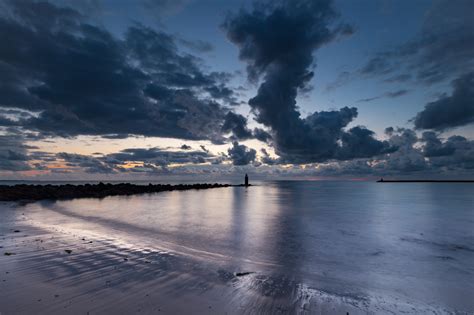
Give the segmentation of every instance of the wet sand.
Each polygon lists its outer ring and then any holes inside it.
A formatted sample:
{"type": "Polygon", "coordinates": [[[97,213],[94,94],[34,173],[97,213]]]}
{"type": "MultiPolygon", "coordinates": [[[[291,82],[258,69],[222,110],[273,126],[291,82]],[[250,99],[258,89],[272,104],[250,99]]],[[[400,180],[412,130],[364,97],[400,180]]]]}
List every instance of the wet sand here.
{"type": "MultiPolygon", "coordinates": [[[[122,244],[112,238],[108,239],[86,238],[79,234],[72,234],[56,229],[47,231],[16,222],[10,228],[2,225],[0,269],[0,314],[102,314],[106,313],[121,314],[140,313],[195,314],[267,313],[307,313],[309,296],[304,296],[304,291],[298,292],[297,284],[292,284],[290,279],[270,279],[256,273],[238,272],[231,270],[212,270],[202,261],[196,261],[154,248],[142,248],[138,245],[122,244]]],[[[340,313],[353,307],[327,304],[320,304],[318,308],[323,314],[330,310],[340,313]]],[[[360,313],[353,309],[351,313],[360,313]]]]}
{"type": "MultiPolygon", "coordinates": [[[[130,314],[135,313],[152,314],[254,314],[258,313],[273,314],[380,314],[396,312],[442,314],[446,311],[401,300],[329,292],[308,287],[299,279],[292,278],[290,274],[273,274],[268,272],[269,268],[259,268],[259,262],[248,262],[249,269],[235,270],[227,257],[211,253],[193,255],[191,251],[167,251],[162,244],[125,240],[117,233],[102,233],[96,229],[64,228],[59,224],[50,225],[44,224],[10,203],[0,203],[3,218],[0,224],[0,314],[130,314]]],[[[76,220],[63,216],[63,222],[76,220]]]]}

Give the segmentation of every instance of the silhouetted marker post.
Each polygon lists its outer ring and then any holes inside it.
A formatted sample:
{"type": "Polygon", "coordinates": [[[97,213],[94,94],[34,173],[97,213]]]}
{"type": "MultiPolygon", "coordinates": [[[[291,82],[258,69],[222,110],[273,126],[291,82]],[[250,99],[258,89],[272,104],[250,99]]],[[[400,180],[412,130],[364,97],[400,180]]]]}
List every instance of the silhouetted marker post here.
{"type": "Polygon", "coordinates": [[[245,185],[246,187],[249,186],[249,181],[248,176],[249,175],[245,174],[245,185]]]}

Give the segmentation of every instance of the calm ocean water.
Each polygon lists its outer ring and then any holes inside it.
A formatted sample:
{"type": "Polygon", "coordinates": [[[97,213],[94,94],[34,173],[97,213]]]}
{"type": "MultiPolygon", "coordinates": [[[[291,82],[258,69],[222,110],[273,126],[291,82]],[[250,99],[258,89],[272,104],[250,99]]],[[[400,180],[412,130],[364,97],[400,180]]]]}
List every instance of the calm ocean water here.
{"type": "Polygon", "coordinates": [[[250,188],[236,187],[195,191],[178,191],[136,196],[34,203],[22,207],[35,221],[97,234],[112,235],[124,242],[159,247],[205,262],[209,269],[239,270],[274,276],[280,286],[296,283],[339,296],[374,297],[386,301],[407,300],[437,308],[470,313],[474,311],[474,184],[429,183],[381,184],[371,182],[303,181],[281,181],[264,183],[250,188]]]}

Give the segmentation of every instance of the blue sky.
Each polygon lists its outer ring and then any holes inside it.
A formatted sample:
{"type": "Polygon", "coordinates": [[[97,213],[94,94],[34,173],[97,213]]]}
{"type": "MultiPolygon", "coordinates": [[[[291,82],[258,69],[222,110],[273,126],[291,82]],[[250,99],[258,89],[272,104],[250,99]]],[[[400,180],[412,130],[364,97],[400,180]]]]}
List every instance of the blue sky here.
{"type": "MultiPolygon", "coordinates": [[[[387,126],[409,127],[411,118],[428,102],[436,98],[440,91],[450,92],[449,82],[442,82],[432,87],[417,88],[407,84],[385,83],[378,78],[369,78],[357,77],[341,87],[328,91],[327,86],[335,81],[340,73],[346,71],[354,71],[365,63],[373,54],[391,47],[395,47],[415,38],[420,32],[426,14],[433,6],[433,1],[396,1],[392,0],[378,1],[364,0],[366,1],[335,1],[335,6],[340,14],[340,19],[354,26],[355,31],[353,35],[328,44],[316,52],[316,73],[312,83],[315,87],[309,94],[299,98],[298,103],[303,113],[310,113],[316,110],[329,110],[351,105],[356,105],[361,112],[355,123],[368,126],[381,135],[387,126]],[[375,101],[364,103],[356,102],[359,100],[378,96],[384,93],[404,89],[411,91],[402,97],[393,99],[382,98],[375,101]]],[[[207,1],[184,1],[170,9],[163,9],[164,13],[151,12],[136,3],[129,1],[115,1],[102,3],[103,9],[102,22],[119,36],[125,31],[129,24],[137,21],[151,27],[162,28],[187,40],[199,40],[209,42],[213,47],[212,51],[199,54],[206,66],[215,71],[224,71],[231,72],[240,71],[242,75],[235,78],[234,86],[245,85],[250,89],[245,95],[249,98],[255,94],[256,86],[248,83],[245,76],[245,66],[238,58],[238,50],[226,37],[221,25],[227,13],[252,6],[252,1],[207,1]]],[[[241,112],[245,112],[245,105],[241,112]]]]}
{"type": "Polygon", "coordinates": [[[323,177],[328,176],[367,177],[389,174],[395,176],[469,176],[473,170],[474,106],[472,86],[474,25],[469,16],[474,3],[467,0],[443,1],[343,0],[257,1],[140,0],[28,1],[21,3],[5,0],[2,4],[0,32],[11,40],[11,48],[0,50],[0,64],[4,67],[0,119],[0,136],[4,146],[0,153],[0,171],[5,178],[119,177],[187,176],[218,176],[245,170],[262,175],[323,177]],[[302,60],[286,58],[300,54],[302,60]]]}

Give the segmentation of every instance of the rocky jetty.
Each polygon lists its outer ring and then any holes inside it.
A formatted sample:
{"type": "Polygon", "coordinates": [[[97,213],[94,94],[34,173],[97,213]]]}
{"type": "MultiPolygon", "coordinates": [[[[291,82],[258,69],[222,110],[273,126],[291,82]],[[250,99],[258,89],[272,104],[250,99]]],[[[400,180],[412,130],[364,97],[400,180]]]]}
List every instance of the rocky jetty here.
{"type": "Polygon", "coordinates": [[[70,184],[60,185],[32,185],[22,184],[10,186],[6,185],[0,185],[0,201],[32,201],[48,199],[53,200],[61,199],[84,198],[100,198],[108,196],[125,195],[130,195],[146,193],[153,193],[165,191],[200,189],[220,188],[234,186],[244,186],[241,185],[217,184],[219,183],[209,184],[205,183],[201,184],[181,184],[177,185],[161,184],[138,185],[129,183],[111,184],[98,183],[100,184],[94,184],[74,185],[70,184]]]}

